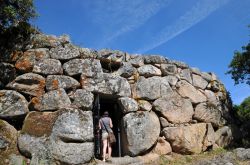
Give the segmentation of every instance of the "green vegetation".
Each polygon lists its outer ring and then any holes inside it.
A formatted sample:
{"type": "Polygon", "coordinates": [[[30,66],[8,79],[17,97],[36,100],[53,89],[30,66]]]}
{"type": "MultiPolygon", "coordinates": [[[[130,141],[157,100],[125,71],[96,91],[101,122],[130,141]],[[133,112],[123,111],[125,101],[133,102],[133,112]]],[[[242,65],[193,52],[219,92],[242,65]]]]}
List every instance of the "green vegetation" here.
{"type": "Polygon", "coordinates": [[[22,163],[22,165],[27,165],[27,164],[25,160],[23,160],[22,163]]]}
{"type": "Polygon", "coordinates": [[[233,108],[237,118],[239,121],[239,125],[242,138],[241,138],[239,142],[236,142],[243,147],[250,147],[250,134],[249,130],[250,126],[250,97],[248,97],[239,105],[234,105],[234,107],[233,108]]]}
{"type": "Polygon", "coordinates": [[[29,41],[30,37],[30,35],[36,31],[31,25],[29,21],[31,20],[29,19],[35,18],[37,15],[34,8],[33,1],[34,0],[0,0],[0,60],[3,59],[7,60],[10,59],[10,54],[15,50],[22,50],[22,48],[26,46],[29,41]]]}
{"type": "Polygon", "coordinates": [[[247,97],[240,105],[236,105],[234,106],[234,110],[236,111],[238,119],[243,122],[245,122],[249,120],[250,120],[250,97],[247,97]]]}
{"type": "MultiPolygon", "coordinates": [[[[231,74],[232,79],[235,81],[235,84],[244,83],[246,82],[249,86],[250,84],[250,43],[246,44],[248,45],[242,47],[242,52],[239,51],[235,51],[234,56],[230,64],[229,65],[229,70],[227,73],[227,74],[231,74]]],[[[250,26],[249,27],[250,29],[250,26]]]]}
{"type": "Polygon", "coordinates": [[[162,155],[160,156],[159,165],[166,165],[170,163],[171,161],[164,156],[166,155],[162,155]]]}
{"type": "Polygon", "coordinates": [[[184,155],[174,154],[172,158],[173,159],[169,159],[169,158],[162,155],[160,158],[159,164],[162,165],[184,165],[182,164],[189,165],[196,164],[198,162],[205,160],[211,159],[219,155],[223,154],[227,152],[226,150],[222,148],[220,148],[210,151],[194,155],[184,155]]]}
{"type": "MultiPolygon", "coordinates": [[[[242,47],[242,51],[235,51],[234,54],[233,58],[230,63],[228,67],[229,67],[229,71],[227,71],[227,74],[231,74],[231,78],[234,80],[235,84],[244,83],[250,85],[250,41],[247,45],[242,47]]],[[[242,137],[240,144],[244,147],[249,147],[250,145],[250,134],[248,130],[249,130],[250,126],[250,97],[248,97],[239,105],[234,105],[233,109],[234,114],[238,121],[238,126],[239,126],[242,137]]],[[[250,24],[248,27],[250,28],[250,24]]]]}
{"type": "Polygon", "coordinates": [[[28,23],[30,19],[36,17],[37,13],[36,15],[35,9],[33,4],[33,0],[0,0],[0,26],[1,30],[5,30],[12,27],[16,27],[24,23],[28,23]]]}

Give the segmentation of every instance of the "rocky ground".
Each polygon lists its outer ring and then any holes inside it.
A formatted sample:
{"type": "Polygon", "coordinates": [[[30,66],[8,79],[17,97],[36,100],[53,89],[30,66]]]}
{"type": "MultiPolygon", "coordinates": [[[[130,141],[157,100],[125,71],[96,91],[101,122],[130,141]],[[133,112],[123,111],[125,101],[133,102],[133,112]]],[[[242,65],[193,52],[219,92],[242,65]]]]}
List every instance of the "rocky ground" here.
{"type": "Polygon", "coordinates": [[[218,149],[200,154],[192,155],[182,155],[174,153],[173,153],[169,155],[162,155],[160,156],[156,154],[151,153],[144,156],[140,156],[133,158],[131,157],[113,158],[105,162],[98,160],[97,159],[92,161],[92,165],[102,165],[106,164],[113,165],[250,165],[250,149],[239,148],[231,150],[225,150],[221,148],[218,148],[218,149]]]}

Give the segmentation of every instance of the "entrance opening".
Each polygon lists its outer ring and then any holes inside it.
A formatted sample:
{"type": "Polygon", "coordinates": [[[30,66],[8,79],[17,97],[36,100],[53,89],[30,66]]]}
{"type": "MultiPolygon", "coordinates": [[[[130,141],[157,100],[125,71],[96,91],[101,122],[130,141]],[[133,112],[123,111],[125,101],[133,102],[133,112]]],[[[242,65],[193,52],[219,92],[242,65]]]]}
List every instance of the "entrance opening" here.
{"type": "Polygon", "coordinates": [[[112,147],[112,157],[117,157],[121,156],[120,139],[120,128],[121,112],[117,103],[116,100],[106,99],[104,99],[100,98],[100,115],[102,116],[105,111],[108,111],[113,124],[113,129],[112,129],[117,140],[116,145],[115,143],[112,147]]]}
{"type": "Polygon", "coordinates": [[[110,61],[106,59],[102,59],[100,62],[103,70],[105,73],[111,73],[118,70],[121,66],[121,63],[119,62],[110,62],[110,61]]]}
{"type": "MultiPolygon", "coordinates": [[[[97,127],[99,120],[99,119],[103,114],[106,111],[110,112],[109,113],[109,117],[111,118],[113,125],[113,129],[114,134],[116,137],[116,143],[112,145],[112,157],[119,157],[122,155],[121,142],[120,127],[120,123],[122,116],[122,111],[121,111],[116,98],[111,98],[103,97],[98,95],[95,101],[98,106],[95,105],[94,107],[98,107],[94,109],[94,122],[95,128],[97,127]],[[98,118],[97,116],[98,114],[98,118]]],[[[94,132],[95,136],[95,152],[99,152],[94,154],[98,157],[102,156],[101,155],[101,151],[102,151],[101,145],[102,146],[101,142],[102,142],[101,138],[101,134],[98,135],[98,133],[94,132]]]]}

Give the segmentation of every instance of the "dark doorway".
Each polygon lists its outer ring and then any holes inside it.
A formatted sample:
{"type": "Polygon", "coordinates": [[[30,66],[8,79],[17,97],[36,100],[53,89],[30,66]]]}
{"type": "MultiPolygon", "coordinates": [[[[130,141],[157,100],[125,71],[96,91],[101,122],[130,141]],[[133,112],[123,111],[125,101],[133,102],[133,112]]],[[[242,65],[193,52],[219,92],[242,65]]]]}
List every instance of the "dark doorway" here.
{"type": "MultiPolygon", "coordinates": [[[[121,155],[121,149],[120,145],[121,141],[120,137],[120,123],[122,115],[122,113],[117,102],[117,99],[115,98],[110,98],[104,97],[97,95],[99,96],[96,96],[95,104],[98,104],[93,107],[97,107],[97,109],[94,109],[94,125],[98,125],[99,119],[103,114],[106,111],[110,112],[109,113],[109,115],[112,120],[113,125],[113,129],[112,129],[115,135],[117,140],[116,142],[117,143],[112,146],[112,157],[120,157],[121,155]]],[[[97,146],[96,145],[95,155],[99,157],[101,153],[101,134],[96,134],[95,132],[95,143],[97,146]]]]}

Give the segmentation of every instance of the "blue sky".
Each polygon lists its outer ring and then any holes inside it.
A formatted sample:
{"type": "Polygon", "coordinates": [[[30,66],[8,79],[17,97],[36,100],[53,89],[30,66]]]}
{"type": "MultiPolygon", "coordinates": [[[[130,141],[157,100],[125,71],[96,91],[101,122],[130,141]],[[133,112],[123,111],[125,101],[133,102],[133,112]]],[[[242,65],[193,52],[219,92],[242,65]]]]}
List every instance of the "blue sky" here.
{"type": "Polygon", "coordinates": [[[198,67],[201,71],[214,72],[226,86],[227,90],[231,93],[234,104],[242,103],[243,99],[250,95],[250,86],[243,84],[235,86],[229,75],[225,75],[225,73],[235,50],[241,50],[241,47],[249,42],[250,29],[246,26],[250,24],[250,0],[62,0],[58,1],[44,0],[35,0],[35,5],[40,16],[32,22],[41,29],[44,33],[58,35],[66,34],[70,35],[72,42],[82,47],[86,47],[96,49],[107,48],[125,51],[129,53],[152,54],[157,54],[165,56],[169,58],[185,62],[192,67],[198,67]]]}

